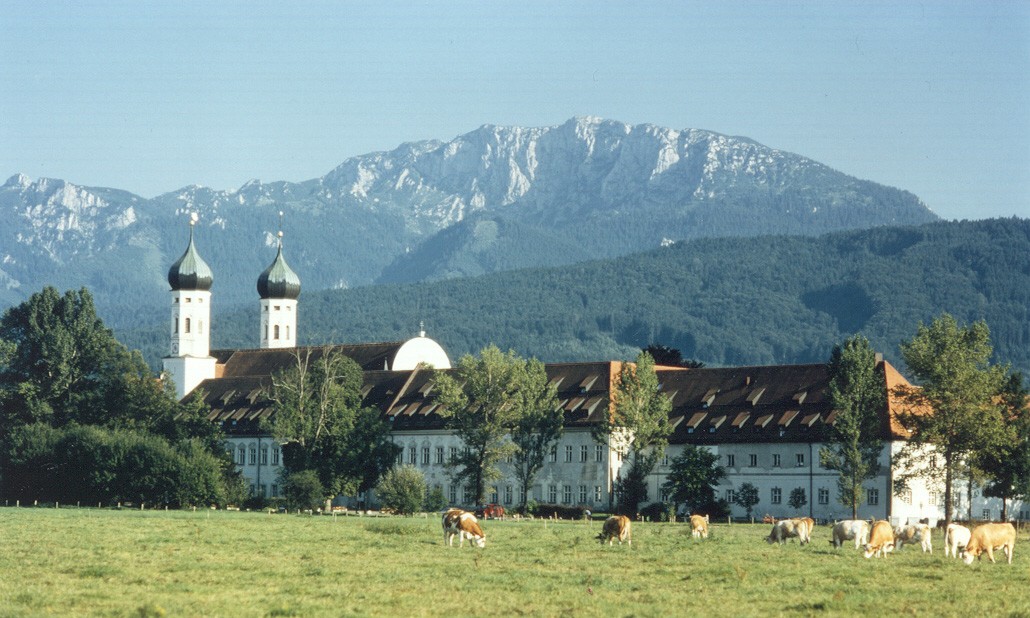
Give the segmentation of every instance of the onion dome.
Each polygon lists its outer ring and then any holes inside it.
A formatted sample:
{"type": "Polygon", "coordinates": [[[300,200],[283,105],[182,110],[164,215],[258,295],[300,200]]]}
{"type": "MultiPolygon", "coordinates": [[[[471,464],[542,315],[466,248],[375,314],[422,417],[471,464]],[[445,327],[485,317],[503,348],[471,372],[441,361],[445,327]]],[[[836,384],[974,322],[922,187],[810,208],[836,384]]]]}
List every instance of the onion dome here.
{"type": "Polygon", "coordinates": [[[281,241],[274,262],[259,276],[257,283],[257,291],[262,299],[276,298],[294,300],[298,298],[301,288],[299,277],[287,264],[283,256],[281,241]]]}
{"type": "Polygon", "coordinates": [[[213,275],[210,268],[199,255],[195,248],[193,237],[193,228],[195,221],[191,221],[189,243],[185,252],[170,268],[168,274],[168,281],[173,291],[180,290],[192,290],[209,291],[213,283],[213,275]]]}

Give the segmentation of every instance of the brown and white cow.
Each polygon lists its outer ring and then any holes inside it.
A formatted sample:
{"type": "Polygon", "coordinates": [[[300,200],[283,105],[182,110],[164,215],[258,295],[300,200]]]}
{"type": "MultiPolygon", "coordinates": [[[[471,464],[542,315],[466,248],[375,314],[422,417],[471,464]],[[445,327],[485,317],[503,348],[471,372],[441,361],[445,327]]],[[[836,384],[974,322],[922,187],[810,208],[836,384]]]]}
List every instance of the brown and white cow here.
{"type": "Polygon", "coordinates": [[[628,517],[620,515],[613,515],[606,520],[603,525],[602,531],[597,537],[602,545],[607,541],[610,546],[613,540],[618,540],[620,546],[624,540],[629,545],[631,545],[631,522],[628,517]]]}
{"type": "Polygon", "coordinates": [[[964,550],[970,539],[971,533],[970,529],[960,524],[950,523],[945,532],[945,556],[948,557],[950,552],[951,557],[955,558],[959,558],[959,549],[964,550]]]}
{"type": "Polygon", "coordinates": [[[797,518],[795,519],[787,519],[776,522],[766,540],[770,544],[774,543],[785,544],[788,538],[798,538],[801,545],[809,543],[812,530],[811,518],[797,518]]]}
{"type": "Polygon", "coordinates": [[[1007,562],[1011,564],[1016,534],[1014,525],[1007,523],[990,523],[981,525],[973,530],[962,556],[965,563],[970,566],[976,558],[980,558],[985,551],[993,564],[994,562],[993,550],[1001,547],[1007,558],[1007,562]]]}
{"type": "Polygon", "coordinates": [[[864,557],[868,559],[874,556],[883,557],[894,549],[894,536],[893,531],[889,522],[884,520],[879,520],[874,523],[871,530],[869,541],[865,546],[864,557]]]}
{"type": "Polygon", "coordinates": [[[831,542],[835,548],[840,548],[846,540],[854,540],[856,549],[860,548],[867,543],[869,535],[869,522],[862,520],[844,520],[834,524],[832,531],[832,538],[831,542]]]}
{"type": "Polygon", "coordinates": [[[919,523],[921,524],[900,525],[894,528],[895,542],[895,549],[900,551],[905,543],[913,544],[918,543],[920,544],[924,553],[932,553],[932,549],[931,530],[928,524],[919,523]]]}
{"type": "Polygon", "coordinates": [[[459,539],[459,547],[463,547],[464,538],[470,539],[470,546],[474,545],[481,548],[485,548],[485,536],[474,514],[457,508],[450,508],[443,516],[442,520],[445,542],[448,546],[453,546],[453,539],[456,535],[459,539]]]}
{"type": "Polygon", "coordinates": [[[700,515],[691,515],[690,520],[693,538],[708,538],[708,532],[709,516],[707,515],[702,516],[700,515]]]}

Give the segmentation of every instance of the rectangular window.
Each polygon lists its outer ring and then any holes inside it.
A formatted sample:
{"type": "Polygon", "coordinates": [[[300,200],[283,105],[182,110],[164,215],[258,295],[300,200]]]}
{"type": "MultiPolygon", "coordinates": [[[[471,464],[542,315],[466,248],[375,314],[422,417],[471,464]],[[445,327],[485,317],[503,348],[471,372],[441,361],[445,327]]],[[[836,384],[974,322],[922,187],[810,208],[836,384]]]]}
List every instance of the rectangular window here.
{"type": "Polygon", "coordinates": [[[268,464],[269,454],[267,446],[262,446],[261,449],[261,458],[260,456],[261,465],[267,466],[268,464]]]}
{"type": "Polygon", "coordinates": [[[731,454],[727,454],[729,455],[726,455],[727,467],[735,467],[735,456],[731,454]]]}
{"type": "Polygon", "coordinates": [[[444,447],[437,446],[436,449],[436,459],[435,464],[444,464],[444,454],[445,452],[444,447]]]}
{"type": "Polygon", "coordinates": [[[453,505],[457,503],[457,486],[452,483],[449,487],[448,496],[450,504],[453,505]]]}
{"type": "Polygon", "coordinates": [[[781,458],[780,454],[773,454],[772,457],[772,463],[773,467],[780,467],[781,465],[781,458]]]}
{"type": "Polygon", "coordinates": [[[579,485],[579,503],[584,505],[587,503],[588,491],[588,487],[585,485],[579,485]]]}
{"type": "Polygon", "coordinates": [[[782,491],[780,487],[775,487],[771,489],[771,495],[770,500],[772,504],[781,504],[782,500],[782,491]]]}
{"type": "Polygon", "coordinates": [[[499,503],[499,495],[498,488],[495,486],[491,487],[490,502],[494,504],[499,503]]]}
{"type": "Polygon", "coordinates": [[[552,504],[557,503],[557,485],[549,485],[548,490],[548,502],[552,504]]]}
{"type": "Polygon", "coordinates": [[[526,491],[524,487],[520,487],[519,490],[519,498],[520,504],[523,504],[527,502],[527,498],[526,491]]]}
{"type": "Polygon", "coordinates": [[[430,462],[430,455],[431,451],[430,447],[422,447],[422,464],[427,466],[430,462]]]}
{"type": "Polygon", "coordinates": [[[912,504],[913,495],[911,489],[906,489],[901,492],[899,496],[901,501],[907,504],[912,504]]]}
{"type": "Polygon", "coordinates": [[[874,506],[879,504],[879,489],[867,489],[867,505],[874,506]]]}
{"type": "Polygon", "coordinates": [[[417,450],[415,446],[409,446],[409,456],[408,460],[410,465],[415,465],[417,462],[417,450]]]}
{"type": "Polygon", "coordinates": [[[797,467],[801,467],[805,466],[805,457],[804,453],[797,453],[796,456],[796,463],[797,467]]]}
{"type": "Polygon", "coordinates": [[[263,484],[262,483],[259,487],[259,493],[262,498],[267,497],[267,485],[263,484]]]}
{"type": "Polygon", "coordinates": [[[471,501],[471,493],[467,487],[465,487],[462,492],[463,502],[465,504],[469,504],[471,501]]]}
{"type": "Polygon", "coordinates": [[[829,504],[830,492],[827,488],[820,488],[818,491],[818,503],[821,505],[825,505],[829,504]]]}
{"type": "Polygon", "coordinates": [[[566,445],[565,450],[565,463],[569,463],[573,462],[573,445],[566,445]]]}
{"type": "Polygon", "coordinates": [[[569,485],[563,485],[563,504],[572,504],[572,487],[569,485]]]}
{"type": "Polygon", "coordinates": [[[257,461],[257,451],[256,447],[251,446],[249,450],[249,461],[250,465],[256,465],[257,461]]]}
{"type": "Polygon", "coordinates": [[[396,465],[401,466],[399,465],[403,465],[404,461],[404,451],[402,447],[398,452],[397,454],[396,461],[396,465]]]}
{"type": "Polygon", "coordinates": [[[246,450],[244,446],[240,446],[237,452],[237,464],[241,466],[245,464],[246,450]]]}
{"type": "Polygon", "coordinates": [[[985,521],[990,521],[991,519],[991,510],[989,509],[983,509],[982,514],[982,519],[985,521]]]}
{"type": "Polygon", "coordinates": [[[727,489],[725,492],[725,498],[728,503],[733,504],[735,500],[735,491],[731,489],[727,489]]]}
{"type": "Polygon", "coordinates": [[[451,463],[455,463],[458,459],[458,448],[456,447],[450,447],[450,461],[451,463]]]}
{"type": "Polygon", "coordinates": [[[929,491],[929,504],[932,506],[937,506],[938,504],[938,493],[936,492],[931,491],[930,493],[929,491]]]}
{"type": "Polygon", "coordinates": [[[249,495],[252,496],[256,495],[256,485],[252,483],[250,484],[249,485],[249,495]]]}
{"type": "Polygon", "coordinates": [[[602,486],[594,486],[594,502],[598,504],[602,502],[603,496],[603,491],[602,486]]]}
{"type": "Polygon", "coordinates": [[[669,464],[669,457],[667,453],[663,455],[662,462],[661,466],[668,466],[669,464]]]}
{"type": "Polygon", "coordinates": [[[604,461],[604,449],[603,445],[595,445],[595,461],[599,463],[604,461]]]}
{"type": "Polygon", "coordinates": [[[667,503],[669,500],[669,490],[665,488],[660,489],[659,500],[660,502],[667,503]]]}
{"type": "Polygon", "coordinates": [[[580,452],[580,462],[584,463],[588,461],[589,453],[589,447],[586,445],[581,445],[580,452]]]}
{"type": "Polygon", "coordinates": [[[279,486],[276,484],[272,484],[271,487],[271,496],[274,497],[279,497],[279,486]]]}
{"type": "Polygon", "coordinates": [[[506,505],[510,505],[512,503],[513,495],[513,487],[509,485],[505,487],[504,502],[506,505]]]}
{"type": "Polygon", "coordinates": [[[280,464],[280,452],[281,454],[280,448],[274,447],[272,450],[272,466],[276,466],[280,464]]]}
{"type": "Polygon", "coordinates": [[[757,458],[758,460],[757,454],[749,454],[749,467],[757,467],[758,463],[757,462],[757,458]]]}
{"type": "Polygon", "coordinates": [[[549,461],[553,463],[557,461],[557,447],[555,444],[553,447],[552,445],[549,455],[549,461]]]}

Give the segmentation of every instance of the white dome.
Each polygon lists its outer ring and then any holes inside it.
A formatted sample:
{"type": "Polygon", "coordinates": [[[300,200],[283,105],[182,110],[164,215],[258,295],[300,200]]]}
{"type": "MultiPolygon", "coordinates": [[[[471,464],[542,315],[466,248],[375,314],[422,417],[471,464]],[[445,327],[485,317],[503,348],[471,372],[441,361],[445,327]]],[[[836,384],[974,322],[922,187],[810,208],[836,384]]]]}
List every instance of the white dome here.
{"type": "Polygon", "coordinates": [[[438,369],[450,369],[451,365],[445,350],[435,341],[424,336],[418,336],[407,341],[399,348],[392,364],[392,370],[397,371],[414,369],[420,364],[428,365],[438,369]]]}

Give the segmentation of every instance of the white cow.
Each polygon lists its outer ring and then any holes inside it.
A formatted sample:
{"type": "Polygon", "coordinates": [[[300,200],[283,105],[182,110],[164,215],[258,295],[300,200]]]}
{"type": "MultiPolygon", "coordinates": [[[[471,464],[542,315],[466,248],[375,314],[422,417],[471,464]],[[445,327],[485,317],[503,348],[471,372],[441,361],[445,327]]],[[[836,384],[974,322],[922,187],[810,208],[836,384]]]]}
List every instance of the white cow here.
{"type": "Polygon", "coordinates": [[[919,523],[921,524],[901,525],[894,528],[895,544],[895,550],[901,550],[905,543],[920,543],[924,553],[932,553],[932,549],[931,530],[928,524],[919,523]]]}
{"type": "Polygon", "coordinates": [[[855,549],[859,549],[867,543],[869,535],[869,522],[862,520],[845,520],[835,523],[832,530],[832,538],[831,542],[835,548],[840,548],[846,540],[854,540],[855,544],[855,549]]]}
{"type": "Polygon", "coordinates": [[[951,557],[958,559],[960,548],[963,552],[970,539],[971,535],[971,530],[963,525],[953,523],[948,525],[945,535],[945,556],[948,557],[950,552],[951,557]]]}
{"type": "Polygon", "coordinates": [[[798,538],[801,546],[809,542],[812,529],[808,518],[782,520],[775,523],[769,535],[766,539],[769,544],[776,543],[785,544],[788,538],[798,538]]]}

